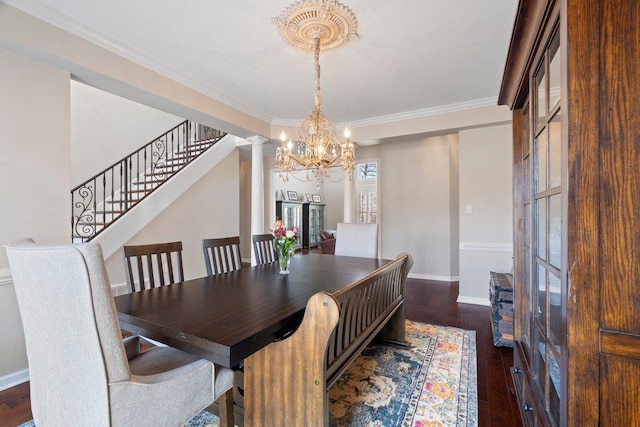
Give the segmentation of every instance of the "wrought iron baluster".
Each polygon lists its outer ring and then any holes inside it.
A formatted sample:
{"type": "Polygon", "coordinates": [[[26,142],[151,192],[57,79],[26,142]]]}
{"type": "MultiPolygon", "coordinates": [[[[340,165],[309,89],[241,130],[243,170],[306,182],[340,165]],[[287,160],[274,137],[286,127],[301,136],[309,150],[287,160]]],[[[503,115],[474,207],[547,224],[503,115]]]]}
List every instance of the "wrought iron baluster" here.
{"type": "MultiPolygon", "coordinates": [[[[138,179],[143,179],[144,181],[144,188],[146,193],[147,187],[147,178],[146,174],[147,166],[147,150],[145,149],[142,154],[143,154],[143,171],[146,171],[142,173],[141,174],[139,163],[140,165],[139,157],[139,153],[138,156],[138,166],[137,175],[138,179]]],[[[153,185],[153,177],[148,177],[151,181],[150,185],[153,185]]]]}
{"type": "Polygon", "coordinates": [[[112,166],[110,169],[111,183],[111,199],[113,202],[113,200],[115,196],[115,166],[112,166]]]}

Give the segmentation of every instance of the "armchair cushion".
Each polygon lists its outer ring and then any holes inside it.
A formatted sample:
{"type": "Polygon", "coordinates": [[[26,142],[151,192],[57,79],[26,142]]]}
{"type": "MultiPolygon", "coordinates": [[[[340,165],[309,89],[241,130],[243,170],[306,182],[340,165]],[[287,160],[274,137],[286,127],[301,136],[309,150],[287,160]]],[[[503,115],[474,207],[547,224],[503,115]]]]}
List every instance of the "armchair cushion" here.
{"type": "Polygon", "coordinates": [[[336,237],[335,239],[334,237],[323,240],[322,239],[320,243],[321,249],[323,254],[335,254],[336,237]]]}
{"type": "Polygon", "coordinates": [[[331,232],[327,230],[321,230],[320,233],[320,240],[322,241],[334,238],[334,234],[331,232]]]}

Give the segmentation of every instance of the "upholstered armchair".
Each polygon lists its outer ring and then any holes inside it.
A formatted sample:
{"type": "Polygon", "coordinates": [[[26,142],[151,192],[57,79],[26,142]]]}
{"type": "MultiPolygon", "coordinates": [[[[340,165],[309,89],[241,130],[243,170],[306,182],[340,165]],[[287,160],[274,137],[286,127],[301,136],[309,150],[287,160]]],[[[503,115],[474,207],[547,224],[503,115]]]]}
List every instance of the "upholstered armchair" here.
{"type": "Polygon", "coordinates": [[[333,234],[326,230],[320,230],[320,243],[321,249],[323,254],[335,254],[335,246],[336,240],[333,234]]]}
{"type": "Polygon", "coordinates": [[[378,258],[378,224],[337,223],[337,227],[336,238],[335,255],[352,256],[357,257],[374,258],[378,258]]]}
{"type": "Polygon", "coordinates": [[[130,337],[123,342],[100,245],[93,243],[74,245],[38,245],[29,239],[6,244],[6,249],[24,329],[29,369],[32,413],[37,426],[179,426],[231,389],[233,377],[232,370],[216,367],[210,362],[170,347],[155,347],[142,352],[138,337],[130,337]]]}

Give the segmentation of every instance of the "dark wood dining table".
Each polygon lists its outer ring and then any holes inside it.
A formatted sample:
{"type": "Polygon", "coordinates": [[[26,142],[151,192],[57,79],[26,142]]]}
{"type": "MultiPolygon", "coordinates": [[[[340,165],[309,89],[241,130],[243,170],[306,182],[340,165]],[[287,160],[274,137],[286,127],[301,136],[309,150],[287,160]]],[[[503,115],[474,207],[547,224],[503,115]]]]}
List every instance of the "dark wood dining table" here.
{"type": "Polygon", "coordinates": [[[391,261],[387,260],[339,256],[323,254],[294,255],[290,263],[290,274],[280,275],[278,263],[244,268],[224,274],[194,279],[162,287],[127,294],[114,297],[121,328],[126,331],[144,336],[208,359],[221,366],[233,367],[250,355],[295,329],[301,320],[308,300],[315,293],[323,291],[332,293],[358,280],[391,261]]]}

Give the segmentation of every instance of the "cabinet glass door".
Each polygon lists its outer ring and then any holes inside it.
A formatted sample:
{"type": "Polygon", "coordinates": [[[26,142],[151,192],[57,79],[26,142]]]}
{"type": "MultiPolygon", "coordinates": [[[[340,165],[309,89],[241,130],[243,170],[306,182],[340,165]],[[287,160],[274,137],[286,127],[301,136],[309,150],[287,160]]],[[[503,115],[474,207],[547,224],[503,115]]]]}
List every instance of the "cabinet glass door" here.
{"type": "Polygon", "coordinates": [[[535,290],[530,322],[533,330],[529,356],[531,367],[531,376],[537,393],[542,399],[547,416],[552,425],[559,425],[562,382],[560,376],[562,359],[561,348],[565,345],[563,335],[564,328],[561,302],[564,294],[562,277],[567,272],[563,262],[563,213],[562,152],[563,138],[561,126],[560,95],[559,37],[557,33],[541,56],[538,66],[532,77],[533,97],[532,132],[533,148],[531,223],[534,228],[532,232],[532,252],[529,258],[524,260],[529,266],[535,290]]]}
{"type": "Polygon", "coordinates": [[[302,207],[300,204],[284,203],[282,205],[282,217],[283,225],[285,229],[289,229],[293,227],[298,227],[299,231],[297,235],[294,247],[298,248],[302,246],[302,238],[303,234],[302,225],[302,207]]]}
{"type": "MultiPolygon", "coordinates": [[[[531,266],[530,262],[532,254],[531,249],[531,189],[532,179],[531,174],[530,133],[529,118],[530,110],[528,105],[523,108],[522,129],[520,140],[520,168],[522,172],[520,193],[522,210],[519,241],[521,249],[521,257],[524,262],[520,263],[522,269],[516,273],[518,282],[515,291],[519,294],[517,298],[517,308],[515,312],[515,319],[516,337],[525,347],[526,354],[530,353],[531,341],[531,314],[532,310],[531,287],[531,266]]],[[[528,366],[532,362],[528,360],[528,366]]]]}
{"type": "Polygon", "coordinates": [[[320,218],[322,211],[321,206],[310,206],[309,231],[309,238],[310,246],[317,246],[319,242],[319,236],[321,228],[321,222],[320,218]]]}

